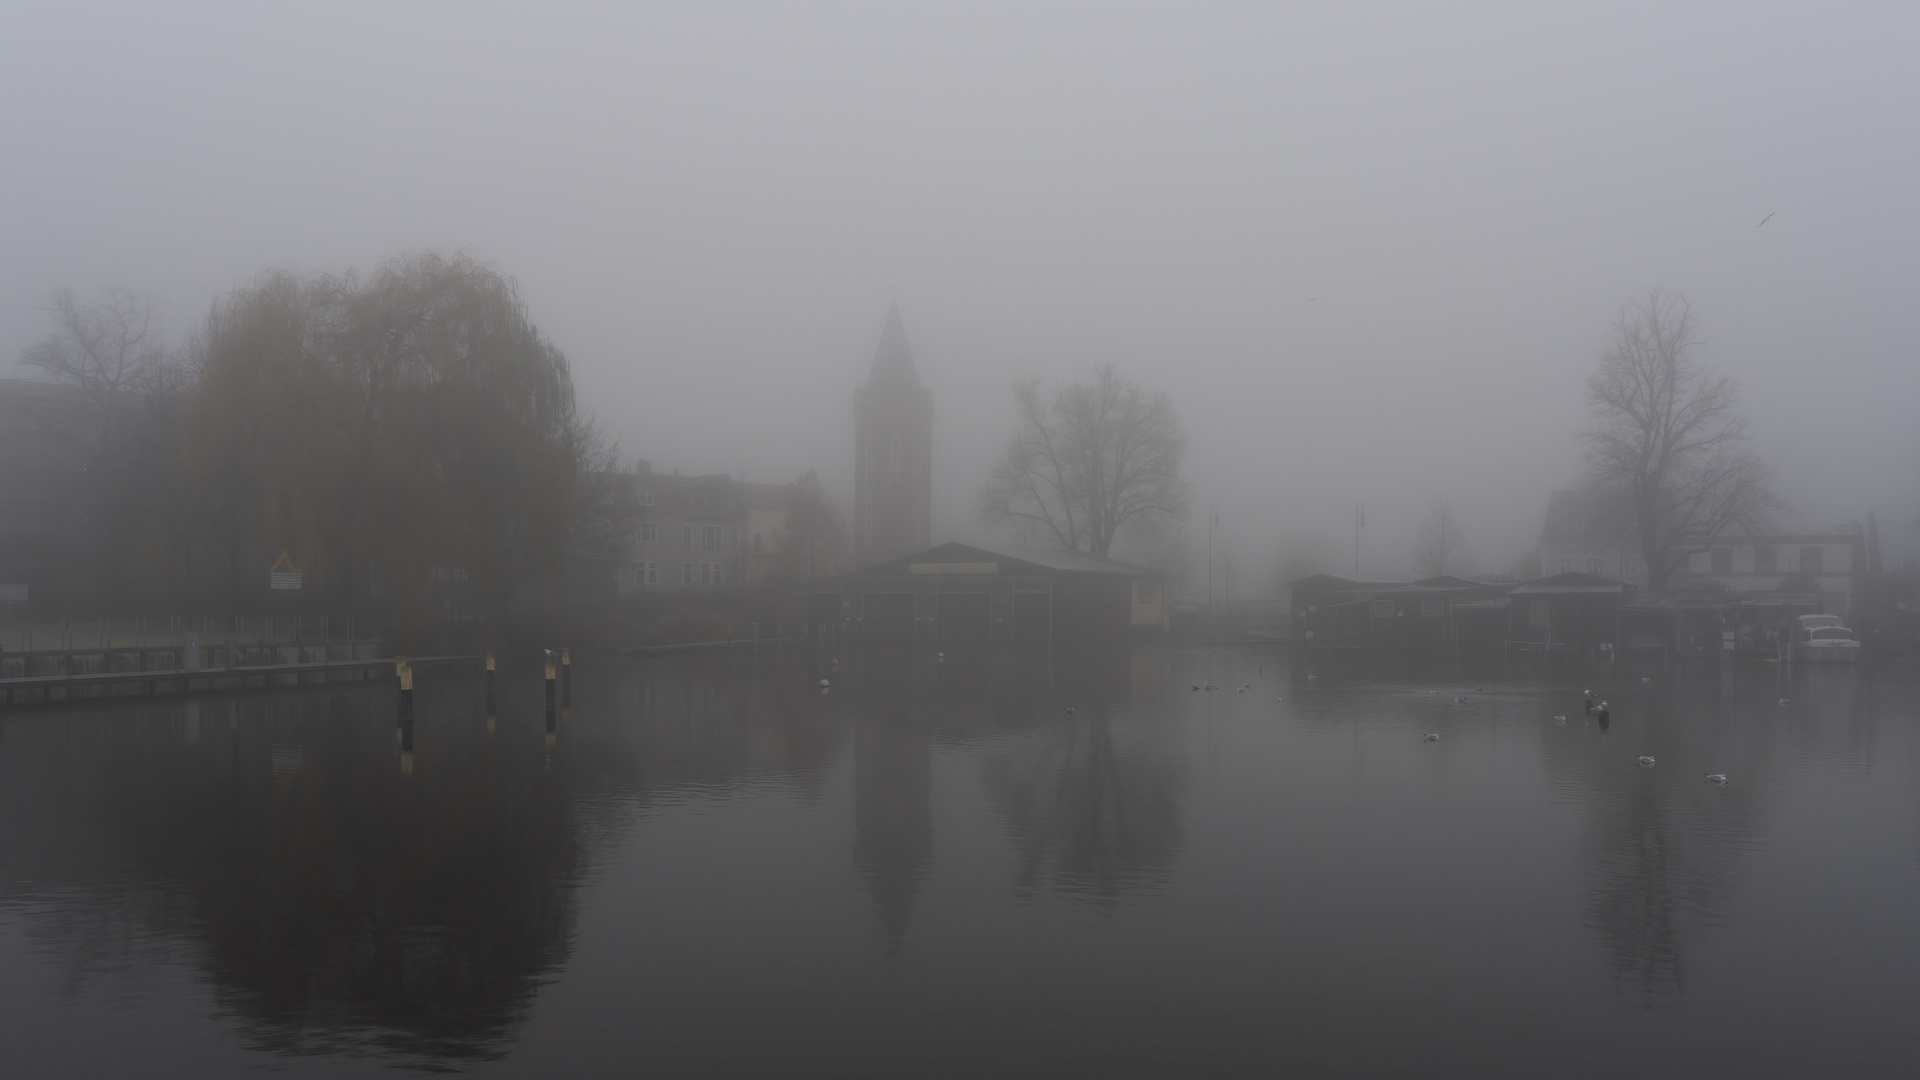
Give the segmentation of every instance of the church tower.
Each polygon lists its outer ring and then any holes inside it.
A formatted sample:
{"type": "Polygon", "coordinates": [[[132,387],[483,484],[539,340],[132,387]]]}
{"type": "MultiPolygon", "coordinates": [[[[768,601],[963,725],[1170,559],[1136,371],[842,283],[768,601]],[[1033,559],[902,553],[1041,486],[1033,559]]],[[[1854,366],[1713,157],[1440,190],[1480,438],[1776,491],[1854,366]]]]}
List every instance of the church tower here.
{"type": "Polygon", "coordinates": [[[896,302],[890,309],[866,385],[855,393],[855,496],[853,537],[856,566],[863,567],[931,547],[931,448],[932,396],[920,383],[896,302]]]}

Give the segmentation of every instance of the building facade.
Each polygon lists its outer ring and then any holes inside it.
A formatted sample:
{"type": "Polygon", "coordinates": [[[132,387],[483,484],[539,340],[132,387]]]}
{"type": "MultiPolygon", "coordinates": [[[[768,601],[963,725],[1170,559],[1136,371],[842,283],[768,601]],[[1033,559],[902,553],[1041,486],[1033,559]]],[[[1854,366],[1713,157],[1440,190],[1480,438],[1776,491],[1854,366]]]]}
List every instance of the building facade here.
{"type": "MultiPolygon", "coordinates": [[[[1845,616],[1852,608],[1855,575],[1864,570],[1864,540],[1859,527],[1841,527],[1818,533],[1722,537],[1694,552],[1669,577],[1669,588],[1680,591],[1792,592],[1819,593],[1826,612],[1845,616]]],[[[1552,496],[1540,545],[1540,577],[1579,572],[1647,588],[1649,576],[1640,554],[1637,534],[1622,506],[1607,499],[1580,491],[1555,491],[1552,496]]]]}
{"type": "Polygon", "coordinates": [[[855,403],[855,491],[852,545],[855,566],[868,566],[924,549],[931,544],[932,396],[919,380],[897,305],[890,309],[866,385],[857,391],[855,403]]]}
{"type": "Polygon", "coordinates": [[[790,484],[747,483],[722,474],[689,477],[656,473],[644,464],[631,477],[639,518],[616,573],[616,591],[622,597],[642,593],[729,589],[754,584],[773,571],[780,557],[786,507],[794,486],[790,484]]]}

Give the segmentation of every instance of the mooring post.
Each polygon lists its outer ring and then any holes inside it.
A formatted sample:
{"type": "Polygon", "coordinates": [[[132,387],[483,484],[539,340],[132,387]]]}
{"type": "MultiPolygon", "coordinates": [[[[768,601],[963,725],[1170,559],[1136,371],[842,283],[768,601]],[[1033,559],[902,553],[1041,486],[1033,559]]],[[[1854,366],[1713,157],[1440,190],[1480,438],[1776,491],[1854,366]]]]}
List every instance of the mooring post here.
{"type": "Polygon", "coordinates": [[[496,655],[494,651],[490,650],[485,653],[485,674],[486,708],[487,713],[491,719],[495,711],[496,665],[496,655]]]}
{"type": "Polygon", "coordinates": [[[551,746],[554,740],[556,717],[556,663],[554,655],[548,651],[544,663],[546,719],[546,733],[548,745],[551,746]]]}
{"type": "Polygon", "coordinates": [[[551,750],[556,744],[557,736],[556,714],[552,698],[548,698],[548,706],[545,717],[545,746],[551,750]]]}
{"type": "Polygon", "coordinates": [[[399,683],[399,713],[402,723],[409,721],[412,715],[413,693],[413,674],[406,657],[400,656],[395,660],[396,673],[399,683]]]}
{"type": "Polygon", "coordinates": [[[571,681],[570,648],[563,647],[561,651],[561,671],[562,675],[561,686],[562,707],[570,708],[571,702],[571,681]]]}

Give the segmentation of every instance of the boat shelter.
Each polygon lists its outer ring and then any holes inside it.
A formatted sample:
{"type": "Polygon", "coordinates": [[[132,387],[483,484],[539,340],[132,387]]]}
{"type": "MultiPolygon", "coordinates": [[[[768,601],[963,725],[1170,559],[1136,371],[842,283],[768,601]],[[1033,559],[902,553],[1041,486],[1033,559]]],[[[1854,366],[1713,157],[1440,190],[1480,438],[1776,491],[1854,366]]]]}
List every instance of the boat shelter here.
{"type": "Polygon", "coordinates": [[[1508,593],[1507,647],[1509,651],[1601,657],[1612,653],[1619,636],[1618,611],[1624,597],[1635,591],[1630,584],[1590,574],[1568,572],[1520,584],[1508,593]]]}
{"type": "Polygon", "coordinates": [[[999,551],[954,541],[812,584],[809,590],[809,622],[836,626],[844,636],[873,643],[1050,645],[1093,640],[1116,640],[1163,631],[1167,611],[1164,577],[1158,571],[1084,553],[1052,550],[999,551]]]}

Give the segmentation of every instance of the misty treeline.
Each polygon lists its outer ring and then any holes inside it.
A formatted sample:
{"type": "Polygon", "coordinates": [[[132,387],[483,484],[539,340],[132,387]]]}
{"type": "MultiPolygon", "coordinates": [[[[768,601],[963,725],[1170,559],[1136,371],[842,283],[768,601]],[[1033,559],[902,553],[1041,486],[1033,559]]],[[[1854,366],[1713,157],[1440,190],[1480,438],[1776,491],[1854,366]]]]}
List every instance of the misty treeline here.
{"type": "MultiPolygon", "coordinates": [[[[1583,389],[1593,423],[1581,433],[1587,467],[1581,481],[1592,497],[1591,503],[1631,545],[1647,570],[1649,589],[1661,592],[1689,558],[1725,536],[1763,533],[1782,504],[1773,487],[1773,471],[1751,450],[1747,418],[1736,410],[1737,381],[1701,361],[1696,351],[1702,343],[1690,302],[1682,295],[1654,287],[1623,306],[1609,326],[1608,341],[1583,389]]],[[[1416,578],[1470,574],[1475,564],[1450,500],[1443,497],[1430,502],[1409,550],[1409,564],[1416,578]]],[[[1275,591],[1314,572],[1340,572],[1339,556],[1323,536],[1309,534],[1286,539],[1276,557],[1272,578],[1275,591]]],[[[1878,523],[1869,515],[1868,566],[1879,566],[1878,523]]],[[[1520,577],[1537,572],[1537,551],[1514,567],[1520,577]]]]}
{"type": "Polygon", "coordinates": [[[87,303],[63,291],[50,304],[56,331],[22,358],[90,402],[91,425],[68,435],[71,452],[83,455],[85,528],[73,557],[88,564],[102,595],[137,604],[244,612],[265,608],[269,571],[281,555],[303,575],[299,606],[338,613],[376,612],[416,626],[457,612],[497,625],[521,591],[557,588],[566,555],[603,555],[625,531],[632,489],[613,476],[617,452],[578,408],[566,358],[533,325],[512,281],[469,258],[428,253],[392,260],[369,275],[268,273],[215,302],[179,351],[164,349],[154,299],[117,289],[87,303]]]}

